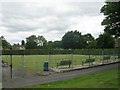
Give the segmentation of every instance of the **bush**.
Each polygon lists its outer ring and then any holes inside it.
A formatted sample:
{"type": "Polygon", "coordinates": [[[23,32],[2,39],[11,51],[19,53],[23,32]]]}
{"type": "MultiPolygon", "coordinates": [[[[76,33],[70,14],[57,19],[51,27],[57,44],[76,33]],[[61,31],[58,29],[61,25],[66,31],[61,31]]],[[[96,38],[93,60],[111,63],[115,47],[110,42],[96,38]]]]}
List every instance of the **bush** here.
{"type": "Polygon", "coordinates": [[[13,55],[41,55],[56,54],[75,54],[86,55],[90,55],[88,54],[93,55],[102,55],[102,53],[105,55],[113,55],[113,53],[116,54],[118,54],[118,49],[71,49],[73,50],[67,49],[28,49],[24,50],[11,50],[13,51],[7,50],[2,50],[2,55],[10,55],[11,52],[13,55]]]}

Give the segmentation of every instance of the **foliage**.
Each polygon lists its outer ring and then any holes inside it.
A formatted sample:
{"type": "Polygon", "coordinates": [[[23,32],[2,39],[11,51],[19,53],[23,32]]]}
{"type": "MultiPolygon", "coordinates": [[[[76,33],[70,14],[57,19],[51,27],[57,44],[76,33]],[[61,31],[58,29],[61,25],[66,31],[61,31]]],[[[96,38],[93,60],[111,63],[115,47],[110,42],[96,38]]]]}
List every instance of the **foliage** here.
{"type": "Polygon", "coordinates": [[[35,35],[32,35],[27,38],[26,39],[26,44],[25,48],[28,49],[33,49],[37,48],[37,46],[36,39],[37,39],[35,35]]]}
{"type": "Polygon", "coordinates": [[[2,42],[2,48],[5,49],[10,49],[11,47],[10,43],[2,36],[0,38],[2,42]]]}
{"type": "Polygon", "coordinates": [[[96,48],[96,42],[93,36],[89,33],[84,35],[83,35],[85,40],[87,43],[87,47],[85,48],[96,48]]]}
{"type": "Polygon", "coordinates": [[[85,48],[87,43],[86,42],[84,38],[79,31],[75,30],[76,31],[68,31],[62,38],[62,44],[64,49],[76,49],[85,48]]]}
{"type": "Polygon", "coordinates": [[[37,37],[36,35],[32,35],[27,38],[26,39],[26,47],[25,45],[26,49],[35,49],[40,48],[46,45],[47,41],[43,36],[39,36],[37,37]]]}
{"type": "Polygon", "coordinates": [[[106,32],[100,35],[99,36],[97,39],[97,48],[113,48],[114,46],[114,41],[113,37],[108,33],[106,32]]]}
{"type": "Polygon", "coordinates": [[[38,47],[46,45],[47,41],[43,36],[38,36],[36,40],[36,42],[38,47]]]}
{"type": "Polygon", "coordinates": [[[109,32],[111,34],[117,36],[115,37],[119,37],[120,35],[120,1],[118,2],[106,2],[106,3],[101,9],[101,13],[102,13],[106,16],[102,23],[102,25],[105,25],[105,29],[104,30],[105,32],[109,32]]]}
{"type": "MultiPolygon", "coordinates": [[[[12,54],[15,55],[24,55],[22,54],[27,55],[44,55],[53,54],[51,55],[58,54],[73,54],[86,55],[90,55],[88,54],[95,55],[102,55],[102,52],[103,50],[105,55],[111,55],[109,54],[113,55],[113,50],[114,50],[116,55],[118,52],[119,50],[120,52],[120,50],[116,49],[76,49],[71,50],[65,49],[26,49],[24,50],[12,50],[12,54]]],[[[2,55],[10,55],[10,50],[2,50],[2,55]]]]}
{"type": "Polygon", "coordinates": [[[86,33],[88,34],[83,35],[85,40],[89,43],[89,42],[94,40],[94,38],[90,33],[86,33]]]}
{"type": "Polygon", "coordinates": [[[21,42],[21,45],[25,45],[25,41],[23,39],[21,42]]]}
{"type": "Polygon", "coordinates": [[[49,41],[47,46],[49,50],[50,49],[61,49],[62,47],[62,41],[53,41],[55,42],[49,41]]]}

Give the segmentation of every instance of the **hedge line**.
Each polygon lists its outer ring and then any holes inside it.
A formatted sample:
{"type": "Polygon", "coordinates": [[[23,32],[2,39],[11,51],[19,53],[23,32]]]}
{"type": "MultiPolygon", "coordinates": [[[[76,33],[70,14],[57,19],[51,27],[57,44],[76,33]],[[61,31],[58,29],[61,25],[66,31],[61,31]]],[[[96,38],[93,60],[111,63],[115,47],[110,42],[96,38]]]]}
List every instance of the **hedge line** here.
{"type": "Polygon", "coordinates": [[[120,54],[120,48],[119,50],[117,49],[72,49],[74,50],[63,49],[59,50],[61,49],[57,50],[49,49],[51,50],[43,49],[35,49],[29,50],[31,49],[27,49],[25,50],[10,50],[12,51],[8,50],[2,50],[2,55],[10,55],[11,52],[13,56],[14,55],[41,55],[56,54],[75,54],[86,55],[90,55],[88,54],[93,55],[100,55],[104,54],[105,55],[109,55],[118,54],[118,50],[120,54]]]}

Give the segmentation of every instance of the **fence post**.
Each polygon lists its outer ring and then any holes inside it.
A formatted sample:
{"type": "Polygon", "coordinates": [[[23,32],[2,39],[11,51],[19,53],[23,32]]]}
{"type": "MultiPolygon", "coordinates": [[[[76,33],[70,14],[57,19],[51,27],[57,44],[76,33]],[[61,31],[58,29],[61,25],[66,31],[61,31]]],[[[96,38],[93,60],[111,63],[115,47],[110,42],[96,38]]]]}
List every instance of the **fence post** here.
{"type": "Polygon", "coordinates": [[[51,58],[50,51],[49,54],[48,58],[49,62],[49,66],[52,68],[51,58]]]}
{"type": "Polygon", "coordinates": [[[104,59],[103,61],[104,55],[104,51],[102,49],[102,62],[104,65],[104,59]]]}
{"type": "Polygon", "coordinates": [[[24,77],[25,73],[25,64],[23,63],[25,63],[24,59],[24,55],[25,54],[21,55],[21,69],[23,77],[24,77]]]}
{"type": "Polygon", "coordinates": [[[113,63],[116,59],[115,56],[115,52],[113,48],[113,55],[114,59],[113,57],[113,63]]]}
{"type": "Polygon", "coordinates": [[[10,76],[12,79],[12,46],[10,49],[10,76]]]}
{"type": "Polygon", "coordinates": [[[89,50],[89,67],[90,65],[90,48],[89,50]]]}
{"type": "Polygon", "coordinates": [[[73,67],[73,50],[71,50],[71,55],[72,65],[72,69],[73,67]]]}
{"type": "Polygon", "coordinates": [[[40,63],[36,61],[38,60],[35,58],[35,55],[33,56],[34,58],[33,60],[35,61],[36,65],[35,64],[36,68],[36,73],[38,70],[37,63],[40,63]]]}

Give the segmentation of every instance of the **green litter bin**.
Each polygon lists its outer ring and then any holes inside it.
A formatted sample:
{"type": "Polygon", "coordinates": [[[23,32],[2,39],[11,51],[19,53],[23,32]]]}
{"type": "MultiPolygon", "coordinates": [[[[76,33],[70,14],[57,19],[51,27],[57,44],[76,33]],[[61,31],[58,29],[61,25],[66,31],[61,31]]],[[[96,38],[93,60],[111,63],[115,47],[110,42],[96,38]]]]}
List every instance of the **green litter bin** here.
{"type": "Polygon", "coordinates": [[[44,64],[44,71],[49,71],[48,65],[48,61],[45,61],[44,64]]]}

